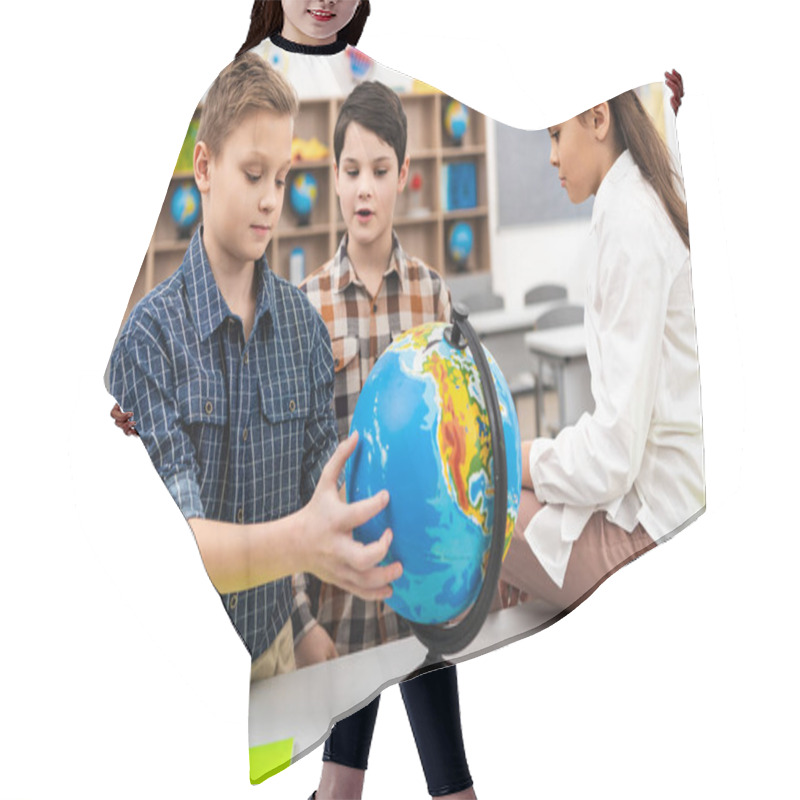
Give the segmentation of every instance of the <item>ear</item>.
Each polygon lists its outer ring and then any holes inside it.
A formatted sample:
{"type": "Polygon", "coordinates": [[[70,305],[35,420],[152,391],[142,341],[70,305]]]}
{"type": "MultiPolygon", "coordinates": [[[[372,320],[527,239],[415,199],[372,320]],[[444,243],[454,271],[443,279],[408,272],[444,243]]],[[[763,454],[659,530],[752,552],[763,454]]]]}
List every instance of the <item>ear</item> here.
{"type": "Polygon", "coordinates": [[[605,141],[609,134],[611,125],[610,107],[607,101],[597,105],[591,109],[591,126],[595,136],[598,141],[605,141]]]}
{"type": "Polygon", "coordinates": [[[204,141],[198,141],[194,149],[193,160],[194,176],[197,187],[201,194],[208,193],[210,186],[210,182],[209,178],[211,155],[208,147],[204,141]]]}
{"type": "Polygon", "coordinates": [[[339,187],[339,168],[337,163],[334,159],[333,163],[334,183],[337,196],[340,196],[339,187]]]}
{"type": "Polygon", "coordinates": [[[410,166],[410,157],[406,156],[400,167],[398,179],[398,194],[402,192],[406,184],[408,178],[410,166]]]}

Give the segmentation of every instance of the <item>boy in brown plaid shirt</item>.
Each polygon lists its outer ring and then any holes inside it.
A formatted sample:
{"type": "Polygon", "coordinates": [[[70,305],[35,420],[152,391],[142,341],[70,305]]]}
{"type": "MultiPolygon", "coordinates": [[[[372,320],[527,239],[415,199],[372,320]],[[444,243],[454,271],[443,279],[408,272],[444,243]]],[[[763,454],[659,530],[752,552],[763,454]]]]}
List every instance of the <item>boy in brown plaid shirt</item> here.
{"type": "MultiPolygon", "coordinates": [[[[323,318],[331,337],[335,372],[334,403],[340,441],[347,437],[358,396],[374,363],[397,335],[414,326],[431,321],[450,321],[450,295],[441,277],[419,260],[405,254],[393,229],[394,206],[407,181],[410,160],[406,154],[407,121],[397,94],[378,82],[366,82],[354,89],[341,108],[334,132],[335,182],[347,231],[334,257],[308,277],[301,287],[323,318]]],[[[365,601],[306,573],[294,577],[295,594],[293,616],[296,661],[298,668],[384,643],[410,634],[409,624],[381,602],[365,601]]],[[[431,672],[400,686],[432,796],[475,797],[462,742],[455,666],[431,672]]],[[[320,796],[360,797],[379,699],[335,725],[325,747],[320,796]]]]}

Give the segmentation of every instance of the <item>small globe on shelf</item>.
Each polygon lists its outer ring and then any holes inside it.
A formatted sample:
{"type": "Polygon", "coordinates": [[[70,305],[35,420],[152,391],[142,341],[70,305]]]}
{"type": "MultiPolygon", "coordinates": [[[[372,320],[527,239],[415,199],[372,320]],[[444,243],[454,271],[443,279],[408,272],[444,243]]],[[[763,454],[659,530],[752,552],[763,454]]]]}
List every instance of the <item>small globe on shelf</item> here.
{"type": "Polygon", "coordinates": [[[318,183],[312,173],[305,171],[295,176],[291,183],[290,192],[290,205],[298,220],[298,224],[304,226],[309,224],[312,211],[316,204],[319,192],[318,183]]]}
{"type": "Polygon", "coordinates": [[[461,221],[452,225],[448,234],[447,245],[448,254],[453,262],[459,270],[466,270],[468,261],[473,249],[474,240],[474,236],[472,227],[469,223],[461,221]]]}
{"type": "Polygon", "coordinates": [[[447,135],[453,145],[461,145],[468,129],[469,123],[469,109],[463,104],[456,100],[452,100],[445,106],[444,123],[444,128],[447,135]]]}
{"type": "MultiPolygon", "coordinates": [[[[494,526],[494,464],[490,423],[479,370],[471,352],[448,342],[445,323],[429,323],[406,331],[381,355],[369,375],[358,400],[350,429],[359,433],[358,445],[345,470],[348,502],[363,499],[387,488],[390,498],[387,508],[352,534],[364,544],[378,539],[386,528],[392,528],[393,540],[384,563],[402,562],[403,576],[392,584],[393,594],[386,602],[395,612],[414,623],[436,625],[454,620],[475,602],[483,583],[494,526]]],[[[505,380],[492,356],[484,349],[497,395],[505,443],[507,486],[504,552],[508,549],[516,520],[521,492],[521,453],[519,429],[514,402],[505,380]]]]}
{"type": "Polygon", "coordinates": [[[201,208],[200,193],[193,181],[183,181],[174,188],[170,201],[170,214],[176,226],[179,238],[188,238],[191,234],[194,226],[199,219],[201,208]]]}

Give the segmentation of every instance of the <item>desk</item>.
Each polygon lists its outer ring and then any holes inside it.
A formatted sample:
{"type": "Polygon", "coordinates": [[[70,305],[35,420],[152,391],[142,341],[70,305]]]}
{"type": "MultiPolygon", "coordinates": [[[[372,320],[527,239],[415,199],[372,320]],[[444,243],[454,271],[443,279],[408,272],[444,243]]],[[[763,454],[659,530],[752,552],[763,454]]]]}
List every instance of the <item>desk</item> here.
{"type": "Polygon", "coordinates": [[[533,328],[541,314],[553,308],[567,303],[567,299],[561,299],[528,305],[515,309],[500,309],[489,311],[478,311],[469,313],[469,320],[479,337],[484,338],[492,335],[508,333],[519,331],[527,331],[533,328]]]}
{"type": "Polygon", "coordinates": [[[591,384],[586,352],[585,334],[583,325],[571,325],[530,332],[524,335],[525,344],[529,352],[537,357],[538,363],[537,392],[537,437],[541,432],[542,386],[542,368],[546,361],[553,366],[559,403],[559,430],[567,425],[572,424],[585,412],[592,412],[594,405],[591,393],[591,384]]]}
{"type": "MultiPolygon", "coordinates": [[[[251,748],[286,739],[292,739],[292,761],[319,745],[329,733],[331,722],[344,717],[371,701],[382,689],[415,670],[423,662],[427,651],[414,636],[407,638],[251,684],[250,693],[249,744],[251,748]]],[[[535,632],[546,626],[559,612],[535,602],[490,613],[477,637],[465,650],[448,659],[455,662],[465,660],[535,632]]]]}
{"type": "Polygon", "coordinates": [[[492,355],[509,385],[512,395],[516,396],[534,392],[534,363],[525,346],[524,334],[532,329],[540,316],[548,310],[567,303],[566,298],[528,305],[515,309],[503,309],[470,313],[469,320],[486,348],[492,355]]]}

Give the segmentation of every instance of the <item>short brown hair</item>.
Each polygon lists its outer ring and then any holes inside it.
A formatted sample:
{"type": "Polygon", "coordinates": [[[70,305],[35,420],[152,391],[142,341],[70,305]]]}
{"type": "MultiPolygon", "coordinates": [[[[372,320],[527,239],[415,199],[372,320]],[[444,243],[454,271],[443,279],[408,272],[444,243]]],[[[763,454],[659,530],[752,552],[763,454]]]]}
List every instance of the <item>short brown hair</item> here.
{"type": "Polygon", "coordinates": [[[295,91],[285,78],[255,54],[248,53],[230,63],[218,76],[208,91],[203,103],[196,141],[205,142],[211,154],[218,154],[227,136],[251,113],[263,110],[295,117],[298,111],[298,101],[295,91]]]}
{"type": "Polygon", "coordinates": [[[368,81],[360,84],[349,94],[339,112],[335,126],[333,140],[335,161],[338,166],[348,126],[354,121],[373,133],[393,148],[397,156],[398,168],[402,167],[406,154],[407,138],[407,118],[399,97],[392,89],[377,81],[368,81]]]}

